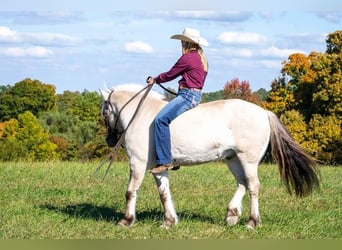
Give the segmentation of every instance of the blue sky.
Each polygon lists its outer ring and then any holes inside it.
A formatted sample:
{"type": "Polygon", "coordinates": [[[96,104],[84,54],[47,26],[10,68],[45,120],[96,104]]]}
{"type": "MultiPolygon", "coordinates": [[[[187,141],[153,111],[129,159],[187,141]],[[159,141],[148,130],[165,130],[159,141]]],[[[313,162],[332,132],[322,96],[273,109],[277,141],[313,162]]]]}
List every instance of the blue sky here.
{"type": "MultiPolygon", "coordinates": [[[[204,90],[206,92],[222,90],[226,82],[235,78],[248,81],[254,91],[263,88],[269,90],[271,81],[280,75],[281,64],[290,54],[298,52],[308,54],[313,51],[324,52],[326,48],[325,40],[328,34],[342,29],[342,7],[339,1],[286,1],[287,5],[273,1],[242,0],[238,1],[184,1],[180,0],[166,1],[126,1],[122,3],[102,0],[92,1],[83,0],[65,1],[13,0],[0,5],[0,85],[13,84],[27,77],[55,85],[59,94],[65,90],[78,91],[88,90],[95,91],[102,87],[104,82],[109,86],[127,83],[144,84],[146,77],[150,75],[154,76],[169,69],[181,55],[180,44],[177,40],[171,40],[170,35],[181,33],[184,27],[197,28],[209,42],[209,47],[203,47],[210,63],[209,72],[204,90]]],[[[177,80],[165,85],[176,88],[177,80]]]]}

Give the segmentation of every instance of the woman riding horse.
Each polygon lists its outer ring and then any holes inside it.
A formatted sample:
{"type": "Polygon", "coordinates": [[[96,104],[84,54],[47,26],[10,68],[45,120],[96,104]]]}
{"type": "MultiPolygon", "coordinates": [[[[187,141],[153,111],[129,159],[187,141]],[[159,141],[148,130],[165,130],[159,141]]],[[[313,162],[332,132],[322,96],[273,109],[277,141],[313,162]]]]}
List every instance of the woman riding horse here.
{"type": "Polygon", "coordinates": [[[201,47],[201,45],[208,46],[208,42],[200,36],[200,32],[194,29],[185,28],[182,34],[172,36],[171,39],[177,39],[181,40],[182,50],[182,55],[175,64],[169,71],[160,74],[156,77],[149,77],[147,80],[148,84],[161,83],[167,82],[173,80],[179,76],[182,76],[179,82],[179,90],[177,96],[164,107],[157,115],[154,121],[154,130],[156,161],[156,167],[151,170],[152,173],[160,173],[166,170],[171,169],[175,170],[179,168],[174,166],[172,162],[170,132],[169,125],[176,117],[188,110],[197,106],[201,100],[201,91],[204,85],[208,70],[208,63],[201,47]]]}

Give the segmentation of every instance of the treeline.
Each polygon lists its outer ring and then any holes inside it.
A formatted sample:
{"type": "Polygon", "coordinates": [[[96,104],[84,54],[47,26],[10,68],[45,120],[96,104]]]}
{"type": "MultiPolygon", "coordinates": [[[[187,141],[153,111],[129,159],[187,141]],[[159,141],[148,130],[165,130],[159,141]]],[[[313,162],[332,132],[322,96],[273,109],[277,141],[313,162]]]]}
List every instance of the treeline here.
{"type": "MultiPolygon", "coordinates": [[[[102,157],[110,150],[104,140],[106,132],[103,119],[100,115],[102,100],[99,93],[86,91],[80,92],[74,92],[66,91],[62,94],[56,94],[55,86],[51,84],[45,84],[37,80],[25,79],[11,86],[0,86],[0,161],[25,160],[88,160],[102,157]]],[[[270,92],[263,89],[252,92],[248,81],[240,81],[237,77],[225,84],[223,90],[203,94],[202,102],[206,102],[220,99],[239,98],[255,103],[274,112],[278,115],[297,142],[308,152],[322,163],[331,164],[342,164],[342,141],[341,137],[342,93],[342,31],[337,31],[328,35],[326,40],[327,48],[325,53],[311,52],[308,56],[303,54],[292,54],[283,64],[280,76],[272,82],[270,92]]],[[[118,158],[124,158],[125,154],[122,150],[118,158]]]]}
{"type": "Polygon", "coordinates": [[[0,86],[0,160],[4,161],[19,160],[50,160],[54,159],[65,160],[87,160],[103,156],[109,150],[104,141],[105,131],[100,113],[102,99],[99,93],[86,91],[81,92],[74,92],[66,91],[62,94],[56,94],[54,85],[49,84],[45,84],[37,80],[26,79],[11,86],[0,86]]]}

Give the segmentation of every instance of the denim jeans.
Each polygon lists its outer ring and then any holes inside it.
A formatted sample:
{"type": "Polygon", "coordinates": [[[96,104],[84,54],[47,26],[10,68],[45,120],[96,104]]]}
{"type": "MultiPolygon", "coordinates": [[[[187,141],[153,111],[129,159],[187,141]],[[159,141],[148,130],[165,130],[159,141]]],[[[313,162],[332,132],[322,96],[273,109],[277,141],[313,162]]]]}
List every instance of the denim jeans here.
{"type": "Polygon", "coordinates": [[[172,100],[159,112],[155,118],[154,122],[155,136],[156,160],[156,164],[167,164],[172,163],[171,148],[170,134],[169,125],[176,117],[188,110],[195,107],[200,103],[201,99],[201,92],[199,92],[187,89],[183,89],[178,92],[177,97],[172,100]]]}

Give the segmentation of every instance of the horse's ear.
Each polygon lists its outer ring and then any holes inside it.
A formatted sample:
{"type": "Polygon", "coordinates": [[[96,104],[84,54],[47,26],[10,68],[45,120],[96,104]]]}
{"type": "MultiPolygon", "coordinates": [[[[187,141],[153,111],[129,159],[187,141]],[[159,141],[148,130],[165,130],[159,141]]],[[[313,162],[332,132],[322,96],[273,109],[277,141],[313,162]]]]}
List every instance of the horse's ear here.
{"type": "Polygon", "coordinates": [[[101,89],[99,91],[103,99],[106,100],[108,98],[109,92],[105,91],[101,89]]]}
{"type": "Polygon", "coordinates": [[[113,89],[109,89],[106,84],[106,82],[104,82],[104,88],[107,92],[111,92],[113,89]]]}

